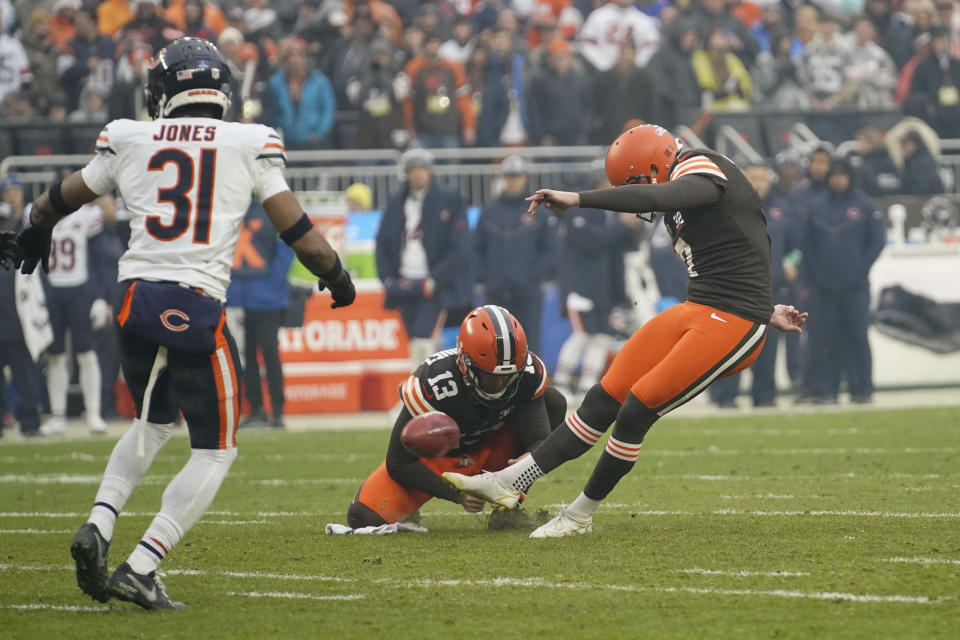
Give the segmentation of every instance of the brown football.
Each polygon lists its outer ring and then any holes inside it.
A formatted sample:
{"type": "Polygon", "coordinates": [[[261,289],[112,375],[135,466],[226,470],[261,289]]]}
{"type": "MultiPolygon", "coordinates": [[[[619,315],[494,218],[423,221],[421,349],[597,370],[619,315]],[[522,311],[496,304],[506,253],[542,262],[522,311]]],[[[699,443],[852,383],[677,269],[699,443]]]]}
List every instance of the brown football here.
{"type": "Polygon", "coordinates": [[[445,413],[435,411],[422,414],[411,419],[404,427],[401,433],[401,442],[406,449],[419,457],[432,458],[443,456],[457,446],[460,438],[460,430],[456,421],[445,413]]]}

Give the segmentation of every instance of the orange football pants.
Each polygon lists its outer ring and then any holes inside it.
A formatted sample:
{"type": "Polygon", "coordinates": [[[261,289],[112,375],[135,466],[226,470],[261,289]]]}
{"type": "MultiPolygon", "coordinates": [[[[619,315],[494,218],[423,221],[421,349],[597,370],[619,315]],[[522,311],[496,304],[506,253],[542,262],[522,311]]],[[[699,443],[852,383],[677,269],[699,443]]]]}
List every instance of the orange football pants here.
{"type": "MultiPolygon", "coordinates": [[[[420,462],[440,476],[443,472],[450,471],[466,475],[475,475],[484,470],[495,471],[507,467],[507,460],[516,457],[517,437],[516,426],[509,422],[461,456],[446,456],[434,458],[420,458],[420,462]]],[[[358,492],[356,500],[376,512],[388,523],[402,522],[434,496],[421,491],[405,487],[392,478],[388,472],[384,461],[365,481],[358,492]]]]}
{"type": "Polygon", "coordinates": [[[663,415],[695,397],[715,380],[739,372],[752,364],[761,351],[766,335],[766,326],[708,306],[690,302],[685,302],[669,308],[656,316],[636,331],[619,351],[600,382],[605,391],[622,404],[630,391],[647,407],[663,415]]]}

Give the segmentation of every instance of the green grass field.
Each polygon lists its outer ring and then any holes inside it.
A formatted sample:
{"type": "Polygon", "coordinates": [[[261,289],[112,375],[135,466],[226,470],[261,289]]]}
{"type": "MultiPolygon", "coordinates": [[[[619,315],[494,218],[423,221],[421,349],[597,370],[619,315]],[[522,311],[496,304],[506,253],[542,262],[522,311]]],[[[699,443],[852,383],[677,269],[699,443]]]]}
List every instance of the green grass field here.
{"type": "MultiPolygon", "coordinates": [[[[76,588],[68,546],[74,530],[84,521],[113,442],[106,441],[0,444],[0,639],[158,638],[395,638],[586,638],[960,638],[960,412],[956,408],[664,420],[649,433],[640,461],[596,514],[592,535],[554,540],[529,540],[525,531],[489,531],[485,515],[467,514],[453,504],[432,500],[421,512],[429,533],[382,536],[326,536],[324,524],[345,521],[344,511],[362,480],[381,461],[389,431],[240,432],[240,455],[211,510],[164,563],[168,592],[191,607],[184,613],[149,614],[128,603],[95,604],[76,588]]],[[[165,484],[187,459],[188,440],[176,436],[163,450],[120,519],[112,546],[111,568],[126,558],[157,508],[165,484]]],[[[525,505],[532,514],[576,497],[600,451],[599,447],[538,482],[525,505]]]]}

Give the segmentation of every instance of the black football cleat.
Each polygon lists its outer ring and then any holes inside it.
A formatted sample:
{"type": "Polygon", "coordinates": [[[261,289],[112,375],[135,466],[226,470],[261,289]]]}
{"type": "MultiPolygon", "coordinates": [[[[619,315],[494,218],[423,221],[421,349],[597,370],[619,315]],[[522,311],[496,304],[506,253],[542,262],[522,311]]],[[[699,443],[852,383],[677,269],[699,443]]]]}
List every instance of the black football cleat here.
{"type": "Polygon", "coordinates": [[[101,602],[107,602],[110,598],[110,593],[107,587],[108,579],[108,570],[107,563],[109,544],[100,533],[98,528],[92,523],[83,524],[73,538],[70,547],[71,555],[76,563],[76,575],[77,583],[83,592],[95,600],[101,602]]]}
{"type": "Polygon", "coordinates": [[[156,610],[187,610],[187,604],[173,601],[168,595],[163,584],[156,571],[146,575],[136,574],[127,563],[123,562],[109,579],[108,587],[111,595],[118,599],[134,603],[149,611],[156,610]]]}

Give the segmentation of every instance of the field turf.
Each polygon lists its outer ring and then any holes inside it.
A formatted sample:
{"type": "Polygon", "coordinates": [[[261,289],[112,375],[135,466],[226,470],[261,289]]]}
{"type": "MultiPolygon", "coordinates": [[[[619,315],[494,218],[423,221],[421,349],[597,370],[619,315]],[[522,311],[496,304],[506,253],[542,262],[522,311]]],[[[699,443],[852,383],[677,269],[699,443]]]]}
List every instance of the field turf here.
{"type": "MultiPolygon", "coordinates": [[[[431,532],[378,536],[325,536],[324,524],[345,521],[344,511],[364,477],[383,459],[388,430],[240,432],[240,455],[210,511],[164,563],[168,592],[191,607],[186,612],[150,614],[129,603],[94,603],[76,588],[68,546],[73,532],[85,520],[113,441],[0,443],[0,638],[43,640],[133,638],[250,639],[455,638],[514,639],[725,638],[960,638],[960,411],[954,408],[664,420],[649,433],[639,462],[595,515],[592,535],[554,540],[530,540],[523,530],[489,530],[486,515],[467,514],[451,503],[432,501],[422,509],[422,522],[431,532]]],[[[126,558],[156,510],[166,481],[186,462],[188,442],[175,436],[160,455],[121,516],[112,546],[111,568],[126,558]]],[[[597,448],[535,484],[525,508],[535,518],[578,495],[601,449],[597,448]]]]}

